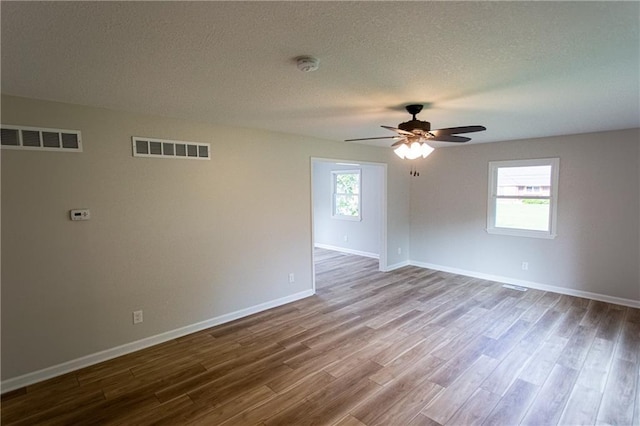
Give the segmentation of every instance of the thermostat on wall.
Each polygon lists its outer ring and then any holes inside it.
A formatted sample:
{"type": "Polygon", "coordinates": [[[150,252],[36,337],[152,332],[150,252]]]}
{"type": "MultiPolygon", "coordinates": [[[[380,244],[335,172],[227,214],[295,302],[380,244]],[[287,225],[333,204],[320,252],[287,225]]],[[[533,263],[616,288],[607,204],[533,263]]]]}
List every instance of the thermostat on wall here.
{"type": "Polygon", "coordinates": [[[74,209],[70,211],[70,217],[72,221],[90,220],[90,210],[88,209],[74,209]]]}

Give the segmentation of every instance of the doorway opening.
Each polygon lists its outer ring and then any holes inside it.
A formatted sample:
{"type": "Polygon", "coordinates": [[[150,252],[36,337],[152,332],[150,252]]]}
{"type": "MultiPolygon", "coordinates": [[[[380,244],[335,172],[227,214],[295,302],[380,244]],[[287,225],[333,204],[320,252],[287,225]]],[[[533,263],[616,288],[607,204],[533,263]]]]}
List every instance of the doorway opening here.
{"type": "MultiPolygon", "coordinates": [[[[387,193],[387,164],[320,158],[311,158],[312,230],[312,253],[316,252],[316,248],[377,259],[379,270],[384,271],[387,266],[387,193]]],[[[313,279],[313,288],[315,292],[315,254],[314,253],[313,279]]]]}

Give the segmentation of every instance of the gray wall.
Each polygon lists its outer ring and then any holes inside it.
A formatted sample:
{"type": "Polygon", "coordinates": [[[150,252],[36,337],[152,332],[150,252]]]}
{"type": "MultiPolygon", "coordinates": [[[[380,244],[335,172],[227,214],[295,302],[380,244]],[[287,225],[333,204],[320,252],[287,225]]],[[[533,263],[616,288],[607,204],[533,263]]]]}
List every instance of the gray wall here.
{"type": "Polygon", "coordinates": [[[314,243],[330,247],[354,251],[370,255],[379,255],[380,251],[382,203],[384,179],[384,168],[380,166],[361,164],[357,167],[353,166],[340,165],[333,162],[314,161],[313,168],[314,243]],[[357,221],[336,219],[332,217],[332,170],[352,170],[361,169],[361,220],[357,221]],[[346,235],[348,241],[343,241],[346,235]]]}
{"type": "Polygon", "coordinates": [[[419,165],[420,177],[411,180],[411,225],[410,256],[413,261],[575,290],[640,301],[639,258],[640,230],[639,171],[639,129],[454,147],[437,150],[419,165]],[[488,164],[490,160],[560,157],[557,238],[550,240],[486,234],[488,164]],[[523,260],[529,263],[528,272],[521,269],[523,260]]]}
{"type": "Polygon", "coordinates": [[[439,149],[418,165],[421,176],[409,180],[407,163],[398,159],[390,149],[338,143],[270,132],[241,129],[71,105],[2,96],[2,123],[82,130],[84,153],[1,151],[1,224],[2,264],[1,312],[2,380],[7,379],[223,315],[312,289],[311,157],[387,164],[387,263],[391,266],[407,263],[409,250],[415,261],[625,298],[639,301],[640,219],[639,133],[635,130],[439,149]],[[541,240],[486,234],[487,161],[539,157],[561,157],[557,239],[541,240]],[[212,143],[212,161],[199,161],[132,158],[130,141],[133,135],[212,143]],[[68,209],[91,208],[92,218],[89,222],[70,222],[68,209]],[[144,323],[133,326],[131,312],[143,308],[144,323]],[[529,261],[529,272],[520,270],[521,261],[529,261]],[[293,272],[297,281],[289,285],[288,273],[293,272]]]}
{"type": "Polygon", "coordinates": [[[333,142],[263,131],[254,131],[13,97],[2,96],[2,123],[81,130],[85,149],[82,153],[2,151],[2,296],[2,379],[8,379],[141,339],[310,290],[312,286],[311,156],[388,163],[388,263],[405,263],[408,258],[397,255],[397,246],[409,247],[409,184],[404,165],[389,149],[333,142]],[[131,135],[212,143],[212,161],[133,158],[131,153],[131,135]],[[70,222],[67,212],[73,208],[91,208],[92,219],[86,222],[70,222]],[[144,323],[132,325],[132,310],[144,309],[144,323]],[[295,284],[288,283],[288,273],[295,273],[295,284]]]}

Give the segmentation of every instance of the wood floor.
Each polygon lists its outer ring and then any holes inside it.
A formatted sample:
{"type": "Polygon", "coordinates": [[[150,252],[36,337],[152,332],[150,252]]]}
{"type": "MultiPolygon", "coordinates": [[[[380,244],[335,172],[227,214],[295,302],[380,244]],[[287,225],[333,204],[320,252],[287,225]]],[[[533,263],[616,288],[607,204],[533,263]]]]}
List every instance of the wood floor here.
{"type": "Polygon", "coordinates": [[[497,283],[408,266],[390,273],[378,273],[376,260],[322,250],[316,251],[317,295],[297,302],[175,340],[10,393],[2,396],[1,424],[83,424],[322,425],[358,426],[365,425],[572,425],[593,424],[640,425],[640,310],[534,290],[523,292],[503,288],[497,283]]]}

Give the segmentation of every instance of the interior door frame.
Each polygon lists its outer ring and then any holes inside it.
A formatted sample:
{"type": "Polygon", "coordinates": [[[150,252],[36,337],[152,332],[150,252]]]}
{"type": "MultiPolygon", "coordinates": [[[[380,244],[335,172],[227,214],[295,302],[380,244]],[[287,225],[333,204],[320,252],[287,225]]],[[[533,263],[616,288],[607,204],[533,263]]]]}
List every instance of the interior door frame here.
{"type": "Polygon", "coordinates": [[[380,229],[379,242],[379,271],[388,271],[388,264],[387,229],[387,212],[388,208],[387,199],[388,173],[388,165],[384,163],[354,160],[328,158],[320,157],[310,157],[310,182],[311,188],[310,192],[311,196],[310,202],[311,212],[311,252],[312,274],[312,287],[314,294],[316,289],[316,277],[315,264],[313,254],[315,247],[315,230],[314,207],[314,168],[315,164],[320,162],[327,163],[338,163],[342,165],[363,165],[379,167],[382,175],[380,186],[380,208],[379,225],[380,229]]]}

